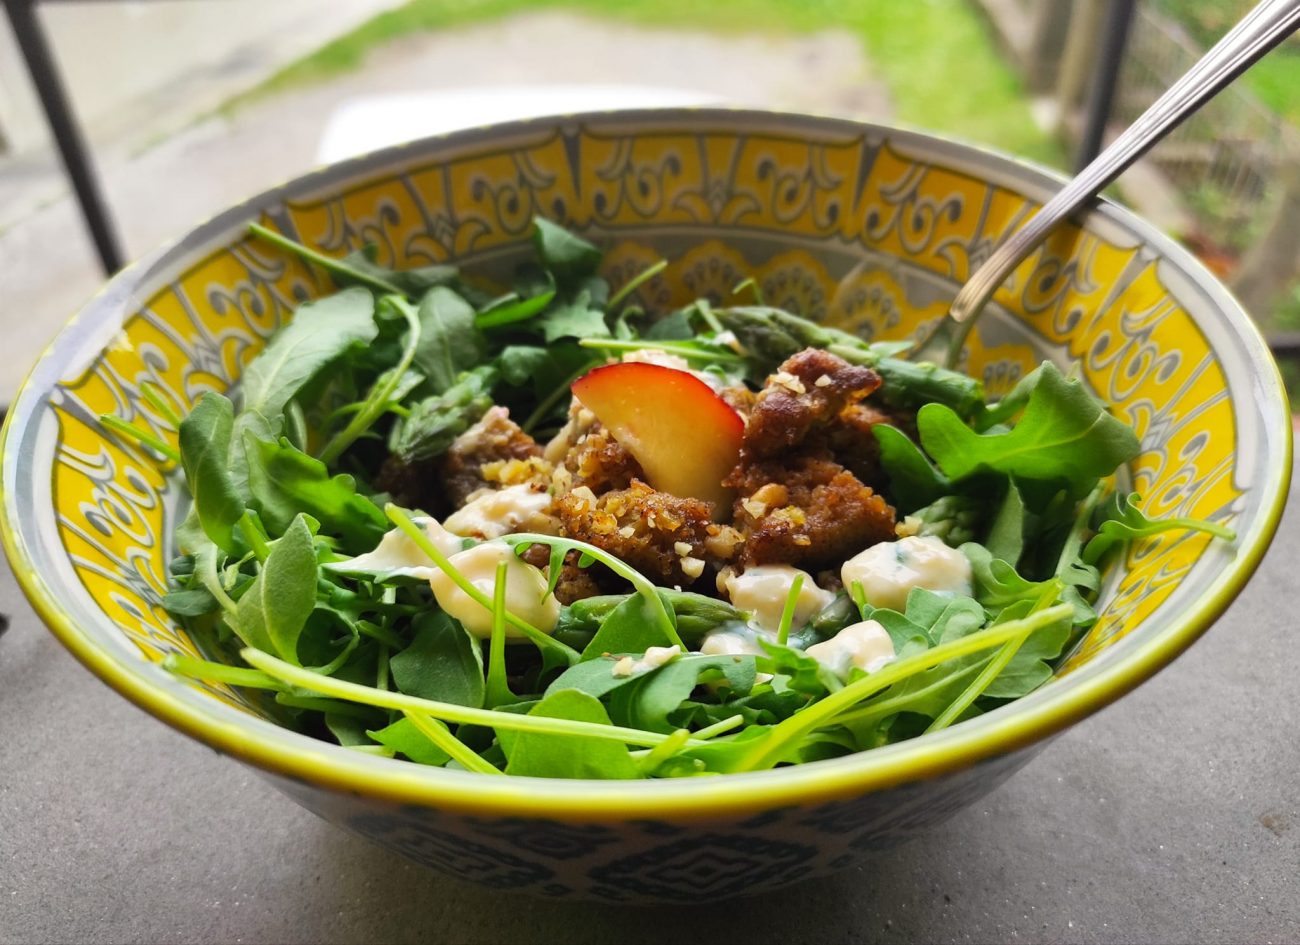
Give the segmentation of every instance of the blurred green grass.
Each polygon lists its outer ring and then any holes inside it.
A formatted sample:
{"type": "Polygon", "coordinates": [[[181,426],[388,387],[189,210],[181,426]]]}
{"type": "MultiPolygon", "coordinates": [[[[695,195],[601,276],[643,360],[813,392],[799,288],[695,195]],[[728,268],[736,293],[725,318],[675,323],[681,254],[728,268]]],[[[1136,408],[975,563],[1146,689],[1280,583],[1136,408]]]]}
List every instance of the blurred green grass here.
{"type": "Polygon", "coordinates": [[[415,0],[382,14],[278,72],[261,85],[227,103],[226,110],[295,86],[331,79],[361,66],[387,43],[410,34],[452,28],[526,11],[561,10],[658,28],[699,29],[719,33],[800,34],[835,28],[849,31],[860,40],[872,68],[889,89],[900,122],[980,142],[1035,161],[1059,167],[1065,165],[1065,152],[1056,137],[1035,125],[1020,79],[1000,56],[987,23],[968,0],[666,0],[415,0]]]}

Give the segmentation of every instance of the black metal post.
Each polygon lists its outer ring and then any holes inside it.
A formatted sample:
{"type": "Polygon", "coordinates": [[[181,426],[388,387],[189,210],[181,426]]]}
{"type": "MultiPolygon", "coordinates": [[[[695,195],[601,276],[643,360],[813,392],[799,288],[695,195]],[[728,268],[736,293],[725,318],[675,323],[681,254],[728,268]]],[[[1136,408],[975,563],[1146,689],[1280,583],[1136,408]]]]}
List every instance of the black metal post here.
{"type": "Polygon", "coordinates": [[[1103,29],[1100,53],[1097,63],[1083,131],[1076,160],[1076,170],[1080,170],[1089,164],[1101,151],[1106,127],[1109,121],[1117,82],[1129,36],[1136,0],[1110,0],[1103,29]]]}
{"type": "Polygon", "coordinates": [[[110,214],[92,164],[86,142],[73,114],[48,43],[37,17],[34,0],[3,0],[16,38],[31,76],[103,269],[108,276],[122,268],[126,260],[121,243],[113,229],[110,214]]]}

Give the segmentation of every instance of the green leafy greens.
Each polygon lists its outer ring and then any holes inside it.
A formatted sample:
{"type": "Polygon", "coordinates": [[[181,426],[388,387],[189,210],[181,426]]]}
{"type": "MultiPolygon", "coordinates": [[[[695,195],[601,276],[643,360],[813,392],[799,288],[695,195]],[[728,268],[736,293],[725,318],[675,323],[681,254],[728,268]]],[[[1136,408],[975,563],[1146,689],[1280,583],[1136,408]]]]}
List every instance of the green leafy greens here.
{"type": "Polygon", "coordinates": [[[601,248],[556,224],[539,218],[533,228],[533,255],[494,296],[444,263],[401,270],[383,266],[373,245],[336,259],[256,224],[250,232],[271,251],[292,253],[330,278],[339,290],[302,305],[245,366],[233,398],[206,392],[187,410],[149,383],[140,395],[177,432],[175,444],[112,416],[103,425],[180,468],[191,504],[178,531],[165,607],[215,659],[170,656],[165,665],[182,676],[249,689],[283,723],[356,750],[490,776],[621,779],[699,776],[803,763],[869,749],[959,723],[1038,689],[1092,621],[1102,565],[1118,545],[1179,528],[1231,539],[1224,525],[1185,518],[1150,519],[1135,496],[1110,491],[1106,479],[1139,453],[1138,438],[1076,381],[1045,363],[992,405],[977,380],[939,366],[905,359],[906,342],[874,343],[763,303],[757,283],[742,283],[759,304],[716,308],[702,299],[674,311],[649,313],[644,289],[670,265],[662,259],[612,285],[603,274],[601,248]],[[570,384],[606,359],[646,348],[681,359],[715,383],[757,387],[788,358],[811,346],[878,372],[883,382],[874,398],[888,418],[872,427],[881,489],[902,518],[901,531],[947,547],[970,568],[970,593],[915,585],[900,609],[873,607],[860,583],[841,590],[813,615],[800,610],[803,574],[786,591],[778,625],[764,628],[720,594],[660,586],[606,548],[567,537],[522,530],[492,538],[495,569],[489,580],[461,563],[483,539],[451,536],[436,522],[442,497],[428,488],[455,441],[497,405],[508,407],[526,432],[560,430],[570,419],[570,384]],[[576,568],[605,590],[553,605],[554,626],[521,615],[510,573],[542,564],[547,575],[543,604],[576,568]],[[861,621],[874,621],[893,644],[893,661],[835,670],[811,646],[840,638],[861,621]],[[487,621],[459,620],[430,586],[429,574],[448,581],[487,621]]]}

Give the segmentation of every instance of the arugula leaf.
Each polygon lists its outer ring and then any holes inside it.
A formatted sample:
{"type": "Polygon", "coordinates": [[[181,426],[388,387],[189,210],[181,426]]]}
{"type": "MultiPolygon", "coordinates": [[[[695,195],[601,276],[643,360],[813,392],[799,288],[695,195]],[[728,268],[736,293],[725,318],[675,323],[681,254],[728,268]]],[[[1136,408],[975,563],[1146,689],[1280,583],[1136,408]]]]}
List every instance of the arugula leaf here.
{"type": "Polygon", "coordinates": [[[870,429],[880,448],[880,464],[889,478],[889,492],[900,512],[907,513],[928,505],[953,492],[952,484],[938,471],[915,443],[899,429],[887,424],[876,424],[870,429]]]}
{"type": "MultiPolygon", "coordinates": [[[[669,646],[682,641],[670,639],[664,631],[660,616],[656,608],[646,596],[640,593],[634,593],[611,610],[603,619],[595,636],[582,652],[582,662],[597,658],[606,653],[615,654],[643,653],[651,646],[669,646]]],[[[674,628],[675,622],[671,608],[665,608],[674,628]]]]}
{"type": "MultiPolygon", "coordinates": [[[[374,746],[367,732],[367,722],[345,710],[355,708],[345,703],[339,705],[346,711],[338,712],[321,706],[325,726],[334,737],[338,744],[345,747],[363,746],[374,746]]],[[[288,704],[285,693],[276,696],[277,703],[288,704]]],[[[315,702],[307,704],[304,708],[315,706],[315,702]]]]}
{"type": "Polygon", "coordinates": [[[177,617],[197,617],[216,611],[219,606],[217,599],[204,586],[181,589],[171,589],[163,596],[162,607],[170,614],[177,617]]]}
{"type": "Polygon", "coordinates": [[[1024,548],[1025,540],[1024,533],[1026,517],[1026,509],[1019,490],[1014,483],[1009,483],[1001,504],[990,528],[985,544],[992,556],[1006,561],[1014,567],[1018,564],[1024,548]]]}
{"type": "Polygon", "coordinates": [[[1037,603],[1045,599],[1055,603],[1069,603],[1074,611],[1073,622],[1083,627],[1096,620],[1096,614],[1074,586],[1056,576],[1037,582],[1028,580],[1019,574],[1014,567],[1005,561],[993,557],[987,549],[975,543],[967,543],[959,549],[971,562],[977,600],[996,619],[1011,605],[1026,601],[1037,603]]]}
{"type": "Polygon", "coordinates": [[[643,677],[631,676],[616,676],[613,671],[617,659],[601,656],[569,667],[546,688],[545,695],[551,695],[565,689],[572,689],[580,691],[597,698],[601,698],[618,688],[636,681],[643,677]]]}
{"type": "Polygon", "coordinates": [[[603,311],[592,306],[590,294],[587,290],[583,290],[570,302],[562,302],[545,313],[540,320],[545,340],[549,344],[566,337],[582,338],[587,337],[606,337],[610,335],[603,311]]]}
{"type": "Polygon", "coordinates": [[[374,299],[370,292],[361,287],[354,287],[300,306],[289,324],[281,327],[264,348],[245,368],[241,380],[244,410],[257,412],[269,418],[278,417],[298,391],[322,369],[354,346],[367,344],[375,339],[378,329],[374,317],[374,299]]]}
{"type": "Polygon", "coordinates": [[[1226,540],[1234,540],[1235,534],[1232,530],[1213,522],[1188,518],[1150,519],[1137,507],[1141,499],[1136,493],[1122,494],[1116,493],[1099,509],[1094,519],[1094,527],[1098,532],[1087,544],[1081,557],[1085,564],[1096,565],[1117,544],[1128,540],[1151,536],[1169,530],[1185,529],[1207,533],[1226,540]]]}
{"type": "Polygon", "coordinates": [[[734,695],[746,696],[754,686],[756,676],[755,657],[747,655],[717,655],[690,654],[678,657],[638,679],[638,683],[626,701],[627,724],[645,730],[669,733],[677,727],[668,722],[668,717],[687,700],[702,678],[720,676],[734,695]]]}
{"type": "Polygon", "coordinates": [[[944,642],[962,637],[979,630],[987,620],[984,610],[974,599],[936,593],[924,588],[914,588],[908,595],[904,613],[881,608],[864,613],[864,619],[874,620],[881,624],[889,634],[896,653],[901,656],[925,650],[944,642]]]}
{"type": "MultiPolygon", "coordinates": [[[[435,766],[445,765],[450,756],[420,731],[409,719],[404,717],[382,729],[377,731],[370,730],[365,733],[377,743],[391,748],[416,763],[435,766]]],[[[430,720],[435,724],[443,724],[435,720],[430,720]]]]}
{"type": "Polygon", "coordinates": [[[394,683],[401,692],[418,697],[477,708],[484,705],[485,683],[483,661],[480,644],[455,620],[440,610],[422,614],[413,621],[416,636],[408,647],[390,658],[390,669],[394,683]]]}
{"type": "Polygon", "coordinates": [[[510,345],[502,349],[495,362],[500,371],[503,380],[510,385],[518,387],[529,383],[543,367],[549,364],[552,354],[545,348],[526,345],[510,345]]]}
{"type": "Polygon", "coordinates": [[[510,293],[495,300],[475,316],[475,327],[480,328],[495,328],[529,320],[544,310],[556,297],[556,289],[552,287],[536,295],[521,298],[517,293],[510,293]]]}
{"type": "MultiPolygon", "coordinates": [[[[726,602],[697,593],[658,587],[658,593],[666,608],[673,613],[678,634],[686,643],[696,643],[709,631],[726,623],[745,622],[747,615],[726,602]]],[[[616,608],[636,594],[603,595],[577,600],[569,607],[570,627],[596,631],[603,620],[616,608]]],[[[633,649],[609,652],[644,652],[633,649]]]]}
{"type": "Polygon", "coordinates": [[[533,241],[539,257],[544,266],[562,282],[574,281],[593,274],[599,265],[603,255],[600,249],[562,227],[542,217],[534,217],[533,241]]]}
{"type": "Polygon", "coordinates": [[[410,299],[419,299],[432,287],[449,285],[457,279],[458,271],[454,265],[434,264],[412,269],[396,270],[390,269],[375,262],[378,249],[374,243],[368,243],[361,249],[348,254],[339,261],[343,265],[331,271],[331,277],[339,286],[358,285],[377,287],[382,283],[387,291],[392,291],[388,287],[397,288],[410,299]]]}
{"type": "MultiPolygon", "coordinates": [[[[1042,685],[1053,676],[1053,669],[1048,661],[1058,658],[1073,633],[1072,619],[1063,619],[1037,631],[1026,640],[1006,667],[984,691],[982,695],[993,698],[1012,699],[1020,698],[1042,685]]],[[[1034,605],[1027,600],[1007,607],[999,616],[998,623],[1024,618],[1029,615],[1034,605]]]]}
{"type": "Polygon", "coordinates": [[[245,437],[245,452],[248,459],[248,478],[253,507],[272,533],[282,533],[298,513],[305,512],[320,521],[328,532],[342,536],[349,547],[370,550],[386,534],[388,522],[382,511],[367,498],[358,493],[353,477],[343,474],[331,477],[325,464],[293,447],[285,437],[276,441],[260,439],[250,434],[245,437]]]}
{"type": "Polygon", "coordinates": [[[765,652],[764,656],[756,658],[756,668],[765,673],[786,678],[786,686],[806,699],[820,697],[841,687],[838,678],[819,662],[805,653],[791,647],[773,643],[767,640],[760,640],[760,645],[765,652]]]}
{"type": "Polygon", "coordinates": [[[231,476],[228,459],[234,420],[234,411],[232,403],[221,395],[209,392],[201,397],[179,428],[179,442],[182,464],[193,501],[193,510],[205,534],[227,554],[237,554],[239,549],[233,529],[244,512],[244,503],[231,476]]]}
{"type": "Polygon", "coordinates": [[[444,286],[434,286],[421,299],[418,309],[418,317],[421,327],[420,338],[414,353],[413,363],[424,375],[434,394],[441,394],[457,382],[462,373],[478,366],[485,356],[485,341],[475,328],[475,313],[473,307],[454,291],[444,286]]]}
{"type": "Polygon", "coordinates": [[[287,662],[298,665],[297,643],[316,604],[318,568],[312,533],[303,515],[299,514],[294,519],[282,538],[274,543],[261,571],[239,600],[237,612],[237,633],[248,645],[279,656],[287,662]]]}
{"type": "Polygon", "coordinates": [[[919,411],[917,421],[922,445],[946,475],[956,482],[987,469],[1012,475],[1028,499],[1031,493],[1041,503],[1058,489],[1066,488],[1075,500],[1087,494],[1098,480],[1138,454],[1141,446],[1132,429],[1108,413],[1077,380],[1067,380],[1054,365],[1045,362],[1021,419],[1009,433],[977,434],[953,410],[941,404],[928,404],[919,411]]]}
{"type": "MultiPolygon", "coordinates": [[[[498,738],[508,760],[505,772],[510,775],[550,778],[635,779],[641,775],[626,746],[617,742],[588,736],[546,734],[497,729],[498,738]]],[[[605,725],[610,725],[609,716],[596,698],[574,689],[565,689],[547,696],[528,711],[527,715],[574,720],[605,725]]]]}
{"type": "Polygon", "coordinates": [[[690,340],[695,337],[695,333],[690,324],[689,316],[685,310],[677,310],[652,322],[641,337],[653,340],[690,340]]]}
{"type": "Polygon", "coordinates": [[[999,401],[979,412],[975,418],[974,425],[977,430],[983,432],[993,427],[1010,421],[1025,408],[1043,375],[1042,366],[1029,372],[999,401]]]}
{"type": "MultiPolygon", "coordinates": [[[[245,445],[249,436],[264,440],[274,441],[280,434],[278,426],[261,414],[253,411],[243,411],[236,414],[230,440],[228,461],[231,478],[235,488],[240,495],[251,496],[249,481],[249,462],[245,445]]],[[[284,414],[286,422],[295,411],[291,409],[284,414]]]]}

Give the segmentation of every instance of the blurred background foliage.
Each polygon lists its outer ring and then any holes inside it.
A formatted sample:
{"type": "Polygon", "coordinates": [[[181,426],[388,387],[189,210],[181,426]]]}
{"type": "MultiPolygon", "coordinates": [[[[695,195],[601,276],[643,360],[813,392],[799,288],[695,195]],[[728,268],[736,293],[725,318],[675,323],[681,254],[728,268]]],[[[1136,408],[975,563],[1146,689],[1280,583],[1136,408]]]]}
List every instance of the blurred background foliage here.
{"type": "MultiPolygon", "coordinates": [[[[81,49],[103,48],[107,30],[133,31],[170,16],[176,24],[225,9],[228,54],[202,50],[191,69],[221,94],[190,95],[188,83],[159,75],[156,85],[170,87],[169,109],[189,118],[168,124],[147,121],[153,102],[141,85],[143,107],[131,113],[136,137],[115,158],[103,121],[89,124],[111,192],[125,193],[116,206],[134,254],[192,222],[191,217],[168,218],[165,202],[143,209],[139,195],[159,181],[238,165],[238,155],[220,156],[272,126],[284,137],[286,155],[260,154],[265,182],[235,173],[225,189],[211,186],[208,211],[305,168],[325,116],[304,117],[395,79],[430,91],[491,84],[497,62],[518,81],[522,68],[539,89],[558,82],[626,83],[629,71],[613,69],[627,48],[591,50],[589,69],[580,41],[637,44],[640,37],[698,35],[716,44],[759,38],[787,77],[787,87],[754,93],[745,103],[837,113],[932,129],[1066,171],[1072,169],[1100,60],[1099,47],[1111,0],[414,0],[277,0],[273,11],[253,0],[45,5],[57,52],[62,44],[74,102],[91,103],[103,72],[79,71],[81,49]],[[567,43],[556,25],[529,48],[519,46],[519,27],[508,55],[492,45],[490,29],[561,14],[606,31],[579,30],[567,43]],[[826,35],[855,49],[862,65],[830,75],[814,61],[826,35]],[[464,37],[477,67],[449,75],[437,57],[450,37],[464,37]],[[301,28],[266,25],[294,3],[303,8],[301,28]],[[120,7],[134,12],[117,25],[97,23],[90,14],[120,7]],[[120,184],[134,163],[143,182],[135,190],[120,184]],[[257,25],[281,39],[252,38],[257,25]],[[394,58],[404,59],[405,72],[388,68],[394,58]],[[178,155],[170,166],[162,158],[169,147],[178,155]],[[854,98],[854,84],[874,90],[854,98]]],[[[1292,37],[1130,171],[1110,193],[1185,243],[1239,295],[1265,333],[1300,352],[1300,132],[1300,40],[1292,37]]],[[[1136,0],[1112,110],[1111,132],[1127,125],[1253,5],[1252,0],[1136,0]]],[[[52,331],[67,316],[73,273],[51,268],[45,285],[20,262],[49,259],[59,230],[32,225],[55,202],[54,196],[7,200],[31,179],[32,160],[7,137],[6,84],[15,81],[0,28],[0,280],[15,275],[52,331]]],[[[698,62],[687,69],[670,55],[633,81],[675,87],[708,76],[698,62]]],[[[145,68],[139,57],[120,66],[125,82],[145,68]]],[[[1284,368],[1300,390],[1300,371],[1293,362],[1284,368]]],[[[701,89],[716,94],[725,82],[701,89]]]]}

